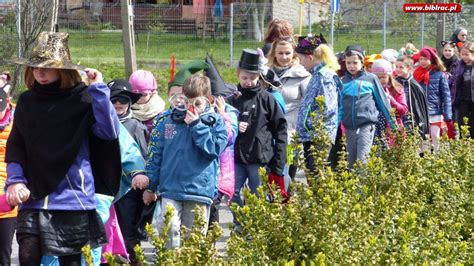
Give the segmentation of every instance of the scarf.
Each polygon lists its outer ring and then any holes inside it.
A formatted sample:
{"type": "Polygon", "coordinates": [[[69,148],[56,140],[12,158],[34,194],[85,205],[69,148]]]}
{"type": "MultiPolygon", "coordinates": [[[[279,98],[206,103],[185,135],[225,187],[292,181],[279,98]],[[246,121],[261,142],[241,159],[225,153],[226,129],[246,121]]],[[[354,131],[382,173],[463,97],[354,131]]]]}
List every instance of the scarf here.
{"type": "Polygon", "coordinates": [[[417,82],[421,84],[423,83],[426,85],[428,85],[430,76],[430,72],[433,68],[433,66],[431,66],[427,69],[424,68],[420,66],[418,66],[415,71],[414,70],[413,76],[417,82]]]}
{"type": "Polygon", "coordinates": [[[291,64],[290,66],[282,67],[274,67],[273,70],[277,75],[279,78],[283,76],[283,75],[287,70],[291,68],[291,64]]]}
{"type": "Polygon", "coordinates": [[[165,103],[156,93],[152,95],[152,96],[148,102],[144,104],[139,104],[135,103],[132,107],[132,113],[133,117],[134,117],[140,121],[144,122],[152,119],[155,117],[164,110],[165,106],[165,103]]]}
{"type": "Polygon", "coordinates": [[[447,59],[446,59],[443,54],[443,56],[441,58],[442,61],[447,70],[447,72],[450,72],[451,71],[451,67],[458,59],[456,55],[453,55],[451,58],[447,59]]]}
{"type": "Polygon", "coordinates": [[[90,144],[90,160],[97,192],[99,191],[113,193],[118,187],[121,173],[120,156],[120,151],[117,140],[113,141],[106,141],[96,138],[92,133],[92,126],[95,122],[91,104],[92,100],[86,89],[86,85],[82,82],[70,89],[61,89],[59,81],[44,85],[35,83],[32,89],[21,94],[17,103],[12,130],[8,139],[5,161],[9,163],[15,162],[21,165],[28,181],[27,185],[31,192],[31,198],[35,200],[43,198],[56,190],[59,184],[63,180],[76,158],[81,146],[87,138],[90,144]],[[101,185],[108,187],[101,189],[101,185]]]}

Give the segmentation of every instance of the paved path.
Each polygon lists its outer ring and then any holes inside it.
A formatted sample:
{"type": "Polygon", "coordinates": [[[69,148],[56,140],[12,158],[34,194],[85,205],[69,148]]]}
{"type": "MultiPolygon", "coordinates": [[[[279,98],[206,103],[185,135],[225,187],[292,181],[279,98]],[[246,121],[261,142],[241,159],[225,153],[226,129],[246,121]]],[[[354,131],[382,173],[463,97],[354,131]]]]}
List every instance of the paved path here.
{"type": "MultiPolygon", "coordinates": [[[[223,228],[223,235],[216,245],[219,251],[223,252],[225,249],[225,243],[230,236],[230,232],[228,224],[232,222],[232,215],[229,209],[225,203],[222,203],[219,210],[220,220],[219,222],[221,227],[223,228]]],[[[18,246],[15,238],[13,244],[12,265],[19,265],[18,260],[18,246]]],[[[142,246],[145,252],[148,256],[147,257],[151,258],[152,254],[154,253],[152,245],[147,242],[142,242],[142,246]]],[[[306,183],[306,180],[304,174],[301,170],[297,172],[296,181],[306,183]]]]}
{"type": "MultiPolygon", "coordinates": [[[[224,233],[223,235],[217,244],[218,249],[223,252],[225,248],[225,241],[229,238],[230,234],[230,230],[228,228],[228,223],[232,222],[232,215],[228,207],[224,204],[222,204],[219,212],[220,216],[220,225],[223,229],[224,233]]],[[[12,265],[19,265],[18,258],[18,246],[15,238],[13,242],[12,265]]],[[[151,244],[147,242],[142,242],[142,245],[146,254],[148,255],[147,257],[151,258],[153,253],[154,253],[153,248],[151,244]]]]}

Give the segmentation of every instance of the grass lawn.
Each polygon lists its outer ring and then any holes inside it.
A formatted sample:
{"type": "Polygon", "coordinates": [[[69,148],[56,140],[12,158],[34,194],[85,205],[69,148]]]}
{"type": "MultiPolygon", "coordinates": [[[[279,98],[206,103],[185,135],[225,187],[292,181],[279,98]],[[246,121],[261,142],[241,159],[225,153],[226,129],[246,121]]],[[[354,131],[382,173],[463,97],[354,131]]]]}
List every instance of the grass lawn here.
{"type": "MultiPolygon", "coordinates": [[[[234,41],[233,57],[234,67],[229,67],[229,55],[230,47],[228,39],[216,39],[208,38],[204,41],[191,35],[164,35],[137,33],[135,42],[138,67],[152,71],[157,79],[160,95],[166,100],[167,86],[170,74],[170,58],[173,53],[176,58],[178,72],[180,65],[196,59],[204,59],[207,52],[212,54],[222,76],[225,81],[231,83],[237,83],[235,65],[239,59],[242,49],[262,47],[262,43],[254,41],[246,41],[238,40],[234,41]]],[[[106,81],[116,78],[124,78],[122,36],[121,32],[105,32],[101,31],[85,32],[71,31],[69,40],[71,53],[74,62],[79,62],[83,65],[96,68],[103,72],[106,81]]],[[[343,51],[347,45],[357,43],[363,46],[368,54],[382,51],[382,33],[360,34],[335,34],[334,46],[336,51],[343,51]]],[[[408,41],[408,37],[398,37],[389,35],[386,42],[388,48],[399,49],[408,41]]],[[[425,45],[434,45],[434,41],[425,40],[425,45]]],[[[324,36],[329,40],[329,33],[323,32],[324,36]]],[[[419,39],[414,39],[415,44],[419,43],[419,39]]]]}
{"type": "MultiPolygon", "coordinates": [[[[204,58],[206,53],[211,53],[216,62],[228,64],[229,60],[230,47],[228,39],[216,39],[208,38],[204,41],[191,35],[165,35],[138,33],[135,40],[137,62],[140,64],[152,65],[157,68],[168,67],[172,53],[174,54],[178,63],[184,63],[191,60],[204,58]]],[[[101,31],[89,32],[83,32],[71,31],[69,40],[72,57],[83,64],[112,63],[123,64],[123,57],[122,36],[121,32],[105,32],[101,31]]],[[[382,33],[361,34],[353,33],[354,34],[345,33],[343,34],[335,34],[334,46],[336,51],[343,51],[347,45],[357,43],[362,45],[366,49],[367,53],[374,53],[382,51],[382,33]]],[[[255,48],[263,46],[261,42],[251,41],[235,40],[233,46],[233,60],[234,64],[238,61],[241,51],[245,48],[255,48]]],[[[410,38],[393,36],[387,35],[387,48],[393,48],[399,50],[410,38]]],[[[425,45],[434,45],[434,41],[425,40],[425,45]]],[[[414,39],[416,45],[419,46],[419,37],[414,39]]],[[[329,42],[329,33],[323,32],[327,39],[329,42]]]]}

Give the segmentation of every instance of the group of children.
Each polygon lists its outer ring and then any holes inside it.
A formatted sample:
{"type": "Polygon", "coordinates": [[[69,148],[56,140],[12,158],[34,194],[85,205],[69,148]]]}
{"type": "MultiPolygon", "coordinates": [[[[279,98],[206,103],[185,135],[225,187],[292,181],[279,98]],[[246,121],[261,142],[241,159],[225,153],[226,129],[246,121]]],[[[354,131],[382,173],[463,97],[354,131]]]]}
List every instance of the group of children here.
{"type": "MultiPolygon", "coordinates": [[[[37,265],[48,256],[56,256],[56,263],[74,265],[81,264],[81,247],[89,243],[94,250],[95,264],[101,263],[101,252],[109,251],[136,265],[137,261],[133,248],[143,240],[139,226],[152,220],[143,210],[155,203],[161,211],[156,222],[159,232],[163,226],[167,206],[174,208],[167,247],[176,248],[181,245],[181,225],[191,229],[197,212],[211,223],[218,220],[218,206],[224,196],[243,207],[240,191],[246,183],[254,194],[260,184],[259,168],[266,168],[269,182],[275,183],[285,201],[290,198],[283,178],[289,171],[287,147],[293,133],[298,132],[298,140],[304,147],[306,167],[309,171],[316,170],[310,150],[315,146],[312,113],[318,113],[317,96],[324,96],[324,111],[315,117],[322,120],[331,142],[327,164],[335,168],[342,133],[346,135],[346,147],[349,168],[353,168],[356,161],[366,162],[375,138],[386,139],[388,149],[396,144],[393,138],[395,130],[402,130],[402,134],[418,134],[425,140],[432,139],[434,151],[439,147],[438,139],[444,123],[454,119],[461,125],[464,117],[468,117],[472,137],[474,116],[474,89],[472,65],[474,61],[474,43],[453,44],[444,42],[443,59],[450,60],[451,49],[459,50],[461,60],[451,62],[449,74],[433,47],[425,47],[418,51],[410,45],[403,56],[394,56],[393,51],[367,57],[361,45],[350,45],[338,56],[330,49],[322,35],[300,37],[296,44],[290,35],[274,40],[269,49],[269,73],[262,74],[262,53],[251,49],[243,50],[237,69],[238,85],[224,84],[212,62],[197,60],[186,65],[169,81],[168,92],[170,108],[164,111],[165,104],[156,93],[157,85],[152,73],[141,70],[134,72],[128,80],[116,79],[104,85],[101,72],[72,64],[67,51],[67,33],[41,33],[30,58],[16,61],[26,67],[24,79],[28,89],[18,100],[13,122],[13,107],[5,90],[0,90],[0,151],[6,162],[0,175],[0,206],[0,210],[1,264],[9,264],[13,231],[17,231],[20,263],[37,265]],[[292,101],[282,105],[276,93],[292,101]]],[[[246,221],[234,221],[237,228],[246,221]]]]}

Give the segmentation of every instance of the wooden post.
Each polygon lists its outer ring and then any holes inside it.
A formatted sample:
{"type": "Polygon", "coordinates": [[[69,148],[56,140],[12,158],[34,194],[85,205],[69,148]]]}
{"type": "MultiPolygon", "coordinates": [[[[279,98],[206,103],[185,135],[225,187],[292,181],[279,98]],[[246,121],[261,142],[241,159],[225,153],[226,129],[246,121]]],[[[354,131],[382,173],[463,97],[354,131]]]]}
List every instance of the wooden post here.
{"type": "Polygon", "coordinates": [[[122,29],[123,39],[124,56],[125,66],[125,76],[127,80],[131,74],[137,69],[136,63],[135,44],[134,36],[133,19],[133,12],[132,8],[131,0],[121,0],[122,29]]]}

